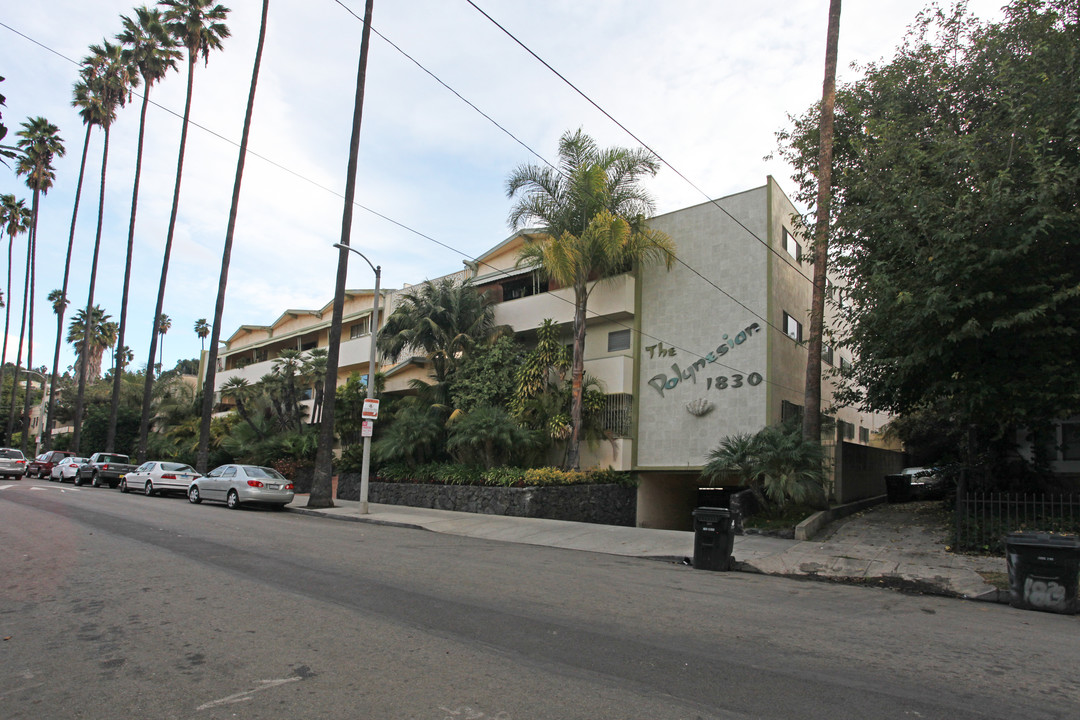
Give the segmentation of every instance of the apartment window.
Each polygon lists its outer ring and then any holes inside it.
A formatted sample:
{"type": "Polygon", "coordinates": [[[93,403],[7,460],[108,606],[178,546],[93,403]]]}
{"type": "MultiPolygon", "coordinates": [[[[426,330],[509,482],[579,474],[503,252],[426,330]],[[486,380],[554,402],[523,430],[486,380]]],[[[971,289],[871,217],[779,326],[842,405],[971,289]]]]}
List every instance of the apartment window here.
{"type": "Polygon", "coordinates": [[[308,351],[317,348],[317,341],[311,341],[306,343],[302,343],[300,349],[302,351],[308,351]]]}
{"type": "Polygon", "coordinates": [[[785,311],[783,317],[783,322],[784,332],[790,337],[798,342],[802,342],[802,325],[785,311]]]}
{"type": "Polygon", "coordinates": [[[841,420],[837,420],[838,433],[841,439],[848,440],[853,440],[855,436],[855,426],[851,423],[846,422],[841,420]]]}
{"type": "Polygon", "coordinates": [[[801,260],[801,247],[798,242],[786,227],[783,230],[783,246],[786,252],[792,257],[797,260],[801,260]]]}
{"type": "Polygon", "coordinates": [[[850,371],[852,366],[850,361],[849,361],[841,355],[840,360],[840,367],[842,372],[850,371]]]}
{"type": "Polygon", "coordinates": [[[614,352],[631,349],[631,329],[625,329],[623,330],[608,332],[608,352],[614,352]]]}
{"type": "Polygon", "coordinates": [[[350,326],[350,339],[355,339],[369,334],[370,328],[370,316],[363,318],[358,322],[350,326]]]}
{"type": "Polygon", "coordinates": [[[801,420],[803,413],[803,406],[784,400],[781,403],[781,419],[784,423],[789,420],[801,420]]]}
{"type": "Polygon", "coordinates": [[[604,405],[601,411],[601,420],[603,429],[611,433],[613,437],[622,438],[630,437],[632,417],[632,394],[613,394],[605,396],[604,405]]]}
{"type": "Polygon", "coordinates": [[[870,434],[869,429],[864,427],[859,427],[859,441],[864,444],[868,444],[870,441],[870,434]]]}
{"type": "Polygon", "coordinates": [[[823,343],[822,346],[822,361],[830,365],[833,365],[834,358],[833,354],[833,350],[831,345],[823,343]]]}
{"type": "Polygon", "coordinates": [[[503,292],[503,301],[507,301],[529,296],[538,293],[538,288],[537,279],[535,273],[530,274],[520,278],[513,279],[502,284],[503,292]]]}
{"type": "Polygon", "coordinates": [[[1062,436],[1062,450],[1063,454],[1062,459],[1066,461],[1080,461],[1080,423],[1076,422],[1067,422],[1061,424],[1062,436]]]}

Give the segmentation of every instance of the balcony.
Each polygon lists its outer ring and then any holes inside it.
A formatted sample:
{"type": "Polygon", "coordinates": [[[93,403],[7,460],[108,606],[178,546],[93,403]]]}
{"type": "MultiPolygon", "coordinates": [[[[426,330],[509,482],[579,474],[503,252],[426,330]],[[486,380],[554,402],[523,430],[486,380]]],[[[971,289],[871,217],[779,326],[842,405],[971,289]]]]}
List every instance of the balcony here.
{"type": "MultiPolygon", "coordinates": [[[[561,324],[573,323],[574,307],[574,293],[572,288],[562,288],[557,290],[533,295],[499,303],[494,306],[496,323],[510,325],[518,333],[537,329],[543,320],[550,318],[561,324]]],[[[635,281],[632,275],[626,273],[601,282],[593,291],[589,299],[586,322],[591,323],[601,318],[611,319],[633,317],[635,305],[635,281]]]]}

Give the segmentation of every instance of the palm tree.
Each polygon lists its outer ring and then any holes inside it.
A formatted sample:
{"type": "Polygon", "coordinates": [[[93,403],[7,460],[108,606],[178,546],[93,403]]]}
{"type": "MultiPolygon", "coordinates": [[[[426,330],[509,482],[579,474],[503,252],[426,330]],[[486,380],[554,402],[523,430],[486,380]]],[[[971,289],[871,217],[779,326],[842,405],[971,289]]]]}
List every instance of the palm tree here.
{"type": "Polygon", "coordinates": [[[643,149],[610,148],[602,151],[591,138],[580,130],[564,133],[559,143],[558,168],[525,164],[514,169],[507,181],[507,197],[517,197],[509,216],[509,225],[516,230],[526,223],[539,223],[544,241],[526,244],[520,253],[519,264],[536,265],[544,276],[574,291],[574,339],[571,372],[572,393],[571,430],[566,463],[569,468],[578,468],[582,424],[584,361],[584,347],[588,298],[599,281],[643,263],[664,260],[669,269],[674,259],[674,244],[667,235],[649,228],[646,217],[654,211],[653,200],[640,184],[642,177],[655,175],[660,167],[655,155],[643,149]]]}
{"type": "Polygon", "coordinates": [[[273,373],[280,379],[283,392],[283,422],[286,428],[299,431],[301,427],[299,404],[299,398],[296,386],[296,376],[303,371],[304,361],[304,353],[297,349],[283,349],[273,363],[273,373]]]}
{"type": "Polygon", "coordinates": [[[151,337],[144,388],[137,455],[140,462],[144,462],[146,458],[154,375],[152,360],[156,352],[157,336],[156,320],[162,313],[170,258],[177,217],[187,135],[189,125],[194,74],[196,59],[201,55],[206,65],[211,51],[222,48],[222,41],[231,34],[224,22],[229,9],[210,0],[159,0],[159,5],[165,9],[163,19],[167,32],[186,48],[188,69],[185,108],[183,117],[171,213],[167,232],[154,316],[155,324],[151,337]]]}
{"type": "Polygon", "coordinates": [[[92,91],[86,79],[81,79],[74,85],[72,106],[80,109],[79,113],[86,127],[67,246],[61,292],[65,299],[57,316],[57,328],[54,349],[51,378],[49,385],[49,402],[43,430],[43,447],[46,451],[51,448],[52,430],[54,419],[56,380],[63,334],[64,314],[69,303],[66,299],[76,225],[92,127],[101,123],[103,116],[100,94],[92,91]]]}
{"type": "MultiPolygon", "coordinates": [[[[176,41],[166,30],[159,10],[142,6],[135,9],[135,19],[121,15],[123,30],[116,38],[122,43],[125,60],[135,66],[144,84],[129,224],[117,344],[124,348],[127,325],[127,312],[136,220],[147,112],[151,87],[177,67],[177,62],[182,56],[176,41]]],[[[114,371],[106,449],[110,451],[114,448],[123,374],[122,353],[117,353],[117,362],[114,371]]]]}
{"type": "Polygon", "coordinates": [[[325,382],[327,371],[328,350],[324,348],[315,348],[310,350],[304,360],[301,372],[305,383],[313,385],[314,391],[312,410],[309,419],[309,424],[313,424],[321,421],[321,410],[323,405],[325,382]]]}
{"type": "Polygon", "coordinates": [[[89,316],[91,318],[90,331],[86,332],[86,322],[87,314],[82,308],[77,312],[69,324],[66,341],[74,345],[78,357],[77,362],[83,365],[83,352],[87,353],[85,364],[88,376],[95,379],[101,375],[103,353],[106,348],[113,347],[116,342],[118,329],[117,323],[110,321],[110,317],[101,307],[96,305],[89,316]]]}
{"type": "Polygon", "coordinates": [[[211,330],[206,318],[200,318],[195,321],[194,330],[197,335],[200,339],[201,346],[201,350],[205,352],[205,340],[210,334],[211,330]]]}
{"type": "Polygon", "coordinates": [[[447,402],[447,386],[460,359],[480,342],[492,342],[504,334],[513,333],[507,326],[496,326],[494,320],[494,302],[489,295],[479,293],[469,280],[459,283],[452,276],[435,281],[428,280],[404,293],[394,311],[387,319],[377,337],[377,346],[384,357],[395,363],[407,352],[422,352],[431,364],[433,377],[441,402],[447,402]]]}
{"type": "MultiPolygon", "coordinates": [[[[53,159],[64,155],[65,149],[57,127],[41,116],[22,123],[17,145],[22,153],[16,165],[16,172],[26,177],[26,185],[33,190],[29,227],[26,278],[24,283],[23,316],[23,328],[27,325],[27,314],[30,328],[27,359],[27,366],[31,366],[33,317],[33,284],[37,222],[40,196],[46,194],[51,187],[55,178],[53,159]]],[[[15,388],[13,384],[7,436],[10,441],[14,424],[15,402],[15,388]]],[[[21,354],[24,335],[21,329],[16,365],[21,365],[21,354]]],[[[24,446],[26,440],[24,432],[24,446]]]]}
{"type": "Polygon", "coordinates": [[[0,388],[3,384],[3,378],[6,367],[6,354],[10,323],[11,287],[11,275],[13,255],[13,244],[15,237],[29,230],[30,222],[30,211],[26,208],[24,200],[18,199],[12,194],[0,195],[0,225],[9,237],[7,283],[5,310],[5,325],[2,354],[0,352],[0,388]]]}
{"type": "Polygon", "coordinates": [[[253,389],[247,380],[238,376],[233,376],[224,382],[221,388],[221,396],[233,398],[236,404],[237,412],[243,421],[248,424],[254,432],[259,440],[265,439],[265,434],[262,430],[252,419],[247,408],[247,401],[251,398],[253,389]]]}
{"type": "MultiPolygon", "coordinates": [[[[260,30],[249,90],[249,94],[234,182],[229,218],[223,250],[212,332],[211,351],[206,364],[198,450],[196,457],[196,468],[205,473],[209,457],[209,441],[218,348],[234,233],[255,98],[266,31],[269,0],[263,0],[260,30]]],[[[206,337],[200,333],[200,338],[206,337]]]]}
{"type": "MultiPolygon", "coordinates": [[[[92,45],[88,56],[83,61],[82,76],[100,102],[100,125],[104,137],[102,157],[98,216],[93,255],[90,269],[86,316],[90,316],[93,309],[97,270],[103,225],[110,131],[118,108],[125,106],[132,88],[138,85],[139,79],[135,67],[125,59],[121,46],[103,40],[102,45],[92,45]]],[[[84,347],[80,355],[73,435],[71,441],[71,450],[79,452],[83,415],[83,407],[87,370],[86,364],[90,355],[88,347],[84,347]]],[[[90,340],[88,335],[83,341],[87,344],[90,340]]]]}
{"type": "Polygon", "coordinates": [[[163,313],[158,316],[157,323],[157,332],[161,339],[160,343],[159,366],[160,368],[163,364],[163,348],[164,336],[171,328],[171,318],[167,315],[163,313]]]}

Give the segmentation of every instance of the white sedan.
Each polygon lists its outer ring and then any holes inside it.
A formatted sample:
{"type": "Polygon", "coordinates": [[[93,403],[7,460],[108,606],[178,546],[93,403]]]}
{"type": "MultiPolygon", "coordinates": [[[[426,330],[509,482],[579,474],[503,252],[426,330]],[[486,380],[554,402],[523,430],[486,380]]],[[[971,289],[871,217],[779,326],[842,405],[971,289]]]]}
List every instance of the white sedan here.
{"type": "Polygon", "coordinates": [[[68,456],[53,466],[50,475],[50,479],[54,481],[65,482],[70,481],[74,482],[80,466],[87,462],[87,458],[83,457],[68,456]]]}
{"type": "Polygon", "coordinates": [[[148,461],[139,466],[136,470],[126,473],[120,482],[120,492],[139,491],[148,496],[158,493],[173,492],[186,493],[191,482],[201,477],[197,471],[189,465],[174,462],[148,461]]]}
{"type": "Polygon", "coordinates": [[[190,502],[196,504],[205,499],[225,502],[230,509],[238,509],[242,503],[250,502],[268,504],[277,509],[282,509],[294,499],[294,484],[272,468],[249,465],[239,465],[231,464],[217,467],[204,476],[193,480],[187,490],[187,495],[190,502]]]}

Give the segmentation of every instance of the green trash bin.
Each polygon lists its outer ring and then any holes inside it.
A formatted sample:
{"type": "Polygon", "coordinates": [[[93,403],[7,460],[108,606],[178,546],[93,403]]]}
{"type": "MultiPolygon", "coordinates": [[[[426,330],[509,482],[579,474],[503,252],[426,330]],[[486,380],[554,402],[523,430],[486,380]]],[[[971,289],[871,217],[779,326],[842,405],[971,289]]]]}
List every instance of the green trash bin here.
{"type": "Polygon", "coordinates": [[[732,517],[729,508],[699,507],[693,511],[695,537],[693,563],[693,568],[720,571],[730,570],[732,548],[734,538],[732,517]]]}
{"type": "Polygon", "coordinates": [[[1012,607],[1065,614],[1076,614],[1080,609],[1078,594],[1080,583],[1080,537],[1033,532],[1012,532],[1005,537],[1010,591],[1010,603],[1012,607]]]}

